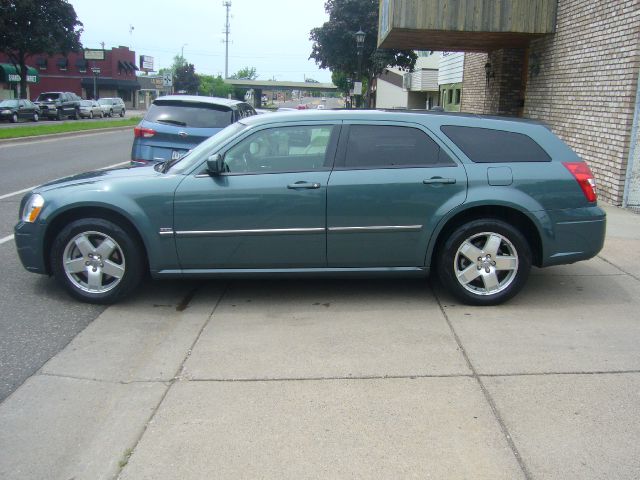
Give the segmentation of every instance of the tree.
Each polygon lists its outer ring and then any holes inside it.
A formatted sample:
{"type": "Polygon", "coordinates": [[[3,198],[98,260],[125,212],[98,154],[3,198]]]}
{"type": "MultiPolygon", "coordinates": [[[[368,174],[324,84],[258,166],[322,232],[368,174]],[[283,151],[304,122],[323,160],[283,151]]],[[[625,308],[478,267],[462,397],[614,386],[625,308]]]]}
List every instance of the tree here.
{"type": "Polygon", "coordinates": [[[327,68],[334,72],[341,72],[355,80],[367,79],[370,86],[373,79],[389,66],[394,66],[409,71],[413,70],[417,57],[412,50],[386,50],[377,48],[378,14],[379,0],[327,0],[325,4],[325,10],[329,15],[329,21],[318,27],[311,30],[310,38],[313,42],[312,51],[309,58],[314,59],[321,69],[327,68]],[[366,33],[362,57],[361,79],[357,78],[358,57],[354,33],[361,29],[366,33]]]}
{"type": "Polygon", "coordinates": [[[254,80],[258,78],[255,67],[248,67],[248,66],[241,69],[237,72],[228,78],[234,79],[243,80],[254,80]]]}
{"type": "Polygon", "coordinates": [[[197,76],[199,83],[198,93],[201,95],[227,98],[229,94],[233,93],[233,86],[226,84],[220,75],[216,77],[211,75],[197,74],[197,76]]]}
{"type": "Polygon", "coordinates": [[[44,53],[51,55],[58,53],[66,54],[72,51],[79,51],[82,47],[80,40],[82,23],[78,20],[73,6],[64,0],[0,0],[0,51],[6,53],[10,60],[17,69],[20,76],[20,97],[27,99],[27,76],[26,57],[35,54],[44,53]]]}
{"type": "Polygon", "coordinates": [[[178,92],[184,92],[188,94],[197,94],[200,82],[195,72],[194,64],[186,63],[176,69],[174,73],[174,89],[178,92]]]}

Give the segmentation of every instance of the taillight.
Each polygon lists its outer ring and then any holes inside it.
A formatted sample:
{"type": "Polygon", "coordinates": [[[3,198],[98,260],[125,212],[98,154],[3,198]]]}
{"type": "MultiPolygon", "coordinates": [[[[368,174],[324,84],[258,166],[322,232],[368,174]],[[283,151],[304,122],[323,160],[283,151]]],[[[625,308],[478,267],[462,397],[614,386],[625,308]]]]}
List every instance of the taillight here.
{"type": "Polygon", "coordinates": [[[135,127],[134,130],[134,137],[137,138],[147,138],[152,137],[155,135],[156,131],[152,129],[140,127],[135,127]]]}
{"type": "Polygon", "coordinates": [[[563,165],[569,170],[576,180],[581,188],[588,202],[595,202],[597,199],[596,186],[595,179],[593,174],[585,162],[563,162],[563,165]]]}

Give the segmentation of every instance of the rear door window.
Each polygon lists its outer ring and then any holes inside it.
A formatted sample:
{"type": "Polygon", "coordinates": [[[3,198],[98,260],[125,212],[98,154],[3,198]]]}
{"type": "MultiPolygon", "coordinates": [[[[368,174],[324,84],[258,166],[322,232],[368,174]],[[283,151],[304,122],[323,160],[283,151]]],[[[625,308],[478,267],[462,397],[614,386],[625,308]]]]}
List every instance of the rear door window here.
{"type": "Polygon", "coordinates": [[[471,161],[478,163],[542,162],[548,162],[552,160],[537,142],[527,135],[519,133],[500,130],[472,127],[446,125],[441,127],[441,131],[462,150],[471,161]]]}
{"type": "Polygon", "coordinates": [[[222,128],[227,126],[233,122],[233,113],[231,109],[225,106],[218,105],[200,104],[196,105],[179,102],[162,102],[158,103],[154,103],[150,108],[145,117],[146,121],[161,123],[185,127],[202,128],[222,128]]]}
{"type": "Polygon", "coordinates": [[[450,158],[430,136],[420,129],[412,127],[384,125],[350,125],[345,154],[339,167],[347,169],[417,167],[429,167],[456,166],[455,162],[450,158]]]}

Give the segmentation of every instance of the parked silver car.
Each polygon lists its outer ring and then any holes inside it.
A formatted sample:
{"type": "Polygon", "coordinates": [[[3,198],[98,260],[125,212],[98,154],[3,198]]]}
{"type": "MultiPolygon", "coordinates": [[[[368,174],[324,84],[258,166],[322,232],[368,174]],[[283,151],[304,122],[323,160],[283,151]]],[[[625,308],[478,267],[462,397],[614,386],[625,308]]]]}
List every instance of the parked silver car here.
{"type": "Polygon", "coordinates": [[[116,97],[114,98],[102,98],[98,100],[98,104],[99,103],[105,115],[111,117],[118,115],[124,118],[126,109],[124,102],[121,98],[116,97]]]}
{"type": "Polygon", "coordinates": [[[80,109],[79,111],[80,117],[93,119],[91,118],[97,117],[104,118],[104,113],[100,105],[97,101],[93,100],[84,100],[80,102],[80,109]]]}

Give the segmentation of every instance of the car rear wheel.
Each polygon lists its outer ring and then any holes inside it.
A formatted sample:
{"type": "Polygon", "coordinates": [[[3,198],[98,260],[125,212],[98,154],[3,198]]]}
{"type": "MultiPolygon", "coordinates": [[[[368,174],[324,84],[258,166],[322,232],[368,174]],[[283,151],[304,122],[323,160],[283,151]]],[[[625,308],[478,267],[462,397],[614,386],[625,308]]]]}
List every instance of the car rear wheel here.
{"type": "Polygon", "coordinates": [[[499,304],[511,298],[521,290],[527,280],[531,265],[531,248],[519,229],[501,220],[485,218],[472,221],[462,225],[452,232],[439,251],[437,266],[439,278],[444,287],[464,303],[474,305],[494,305],[499,304]]]}
{"type": "Polygon", "coordinates": [[[88,218],[74,221],[65,227],[56,237],[53,244],[51,260],[53,274],[58,282],[75,298],[89,303],[104,304],[114,303],[132,292],[142,280],[144,267],[142,248],[134,235],[125,228],[113,222],[97,218],[88,218]]]}
{"type": "Polygon", "coordinates": [[[79,120],[80,118],[80,114],[79,109],[75,109],[74,112],[72,119],[79,120]]]}
{"type": "Polygon", "coordinates": [[[120,117],[124,117],[125,115],[125,110],[124,108],[121,110],[120,117]]]}
{"type": "Polygon", "coordinates": [[[17,123],[18,121],[18,117],[17,113],[13,113],[11,117],[11,122],[13,123],[17,123]]]}
{"type": "Polygon", "coordinates": [[[89,119],[93,119],[93,115],[94,116],[92,111],[90,111],[89,114],[89,119]]]}
{"type": "Polygon", "coordinates": [[[113,110],[110,110],[109,113],[109,117],[113,117],[113,110]]]}
{"type": "Polygon", "coordinates": [[[63,118],[63,113],[61,109],[57,109],[56,116],[56,120],[61,121],[63,118]]]}

